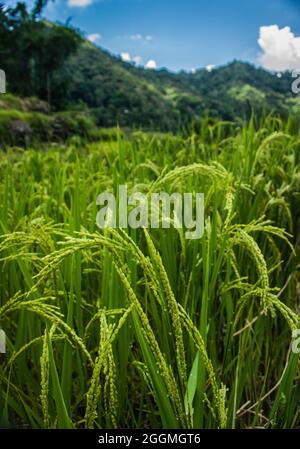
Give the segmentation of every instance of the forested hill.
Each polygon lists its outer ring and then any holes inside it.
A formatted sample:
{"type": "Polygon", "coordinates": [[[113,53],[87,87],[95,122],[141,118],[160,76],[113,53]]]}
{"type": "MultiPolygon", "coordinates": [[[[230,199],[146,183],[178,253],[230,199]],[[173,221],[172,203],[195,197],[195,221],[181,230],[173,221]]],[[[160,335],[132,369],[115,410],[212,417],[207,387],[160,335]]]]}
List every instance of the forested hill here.
{"type": "Polygon", "coordinates": [[[200,69],[193,73],[182,72],[172,73],[166,70],[146,70],[127,63],[85,40],[81,33],[66,25],[60,25],[47,22],[40,18],[45,1],[37,1],[32,11],[28,11],[23,3],[19,3],[13,10],[0,5],[0,68],[6,71],[8,92],[21,97],[35,97],[49,103],[52,111],[72,110],[87,111],[95,118],[97,125],[106,127],[113,126],[118,122],[121,126],[140,127],[165,130],[174,130],[206,115],[227,120],[235,120],[249,116],[254,109],[257,113],[272,111],[284,115],[300,111],[300,101],[291,92],[292,79],[290,73],[283,74],[281,78],[247,63],[237,62],[212,70],[200,69]]]}
{"type": "Polygon", "coordinates": [[[84,43],[66,65],[71,82],[68,101],[75,104],[82,101],[91,108],[100,125],[114,125],[116,118],[124,125],[136,124],[149,126],[153,125],[165,128],[173,128],[180,124],[190,123],[194,119],[206,114],[226,120],[234,120],[250,115],[253,108],[257,113],[264,111],[286,115],[292,112],[300,111],[300,103],[291,90],[292,77],[288,72],[280,77],[246,63],[236,61],[226,66],[217,68],[210,72],[205,69],[200,69],[193,73],[182,72],[172,73],[166,70],[150,70],[135,67],[118,59],[88,43],[84,43]]]}

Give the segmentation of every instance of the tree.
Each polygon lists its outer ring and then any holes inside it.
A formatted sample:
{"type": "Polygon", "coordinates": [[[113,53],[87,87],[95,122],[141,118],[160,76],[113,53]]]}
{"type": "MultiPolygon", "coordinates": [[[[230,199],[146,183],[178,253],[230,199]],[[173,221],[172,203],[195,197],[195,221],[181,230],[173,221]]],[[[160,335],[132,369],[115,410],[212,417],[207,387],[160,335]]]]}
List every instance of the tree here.
{"type": "Polygon", "coordinates": [[[24,2],[18,2],[14,8],[6,8],[0,3],[0,67],[6,71],[9,89],[15,93],[24,96],[36,96],[51,103],[53,90],[52,81],[55,73],[71,54],[75,52],[82,40],[81,36],[69,26],[56,25],[40,18],[43,10],[48,0],[36,0],[33,9],[29,12],[24,2]]]}

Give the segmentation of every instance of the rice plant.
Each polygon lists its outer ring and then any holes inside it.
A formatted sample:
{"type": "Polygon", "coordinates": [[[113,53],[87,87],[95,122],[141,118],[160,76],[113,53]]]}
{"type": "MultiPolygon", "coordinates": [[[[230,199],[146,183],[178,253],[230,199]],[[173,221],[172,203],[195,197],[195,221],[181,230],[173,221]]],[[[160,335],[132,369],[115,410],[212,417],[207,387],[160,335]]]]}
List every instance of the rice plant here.
{"type": "Polygon", "coordinates": [[[12,148],[0,152],[0,327],[6,332],[6,354],[0,354],[0,422],[2,427],[66,428],[298,428],[300,420],[299,355],[291,351],[292,331],[299,327],[300,282],[299,277],[300,159],[300,136],[291,122],[285,123],[267,116],[259,125],[254,120],[242,127],[220,122],[213,125],[208,119],[200,129],[176,136],[136,132],[110,141],[89,144],[75,140],[68,145],[26,149],[12,148]],[[96,226],[97,196],[105,190],[116,194],[119,184],[126,184],[131,192],[140,191],[147,195],[162,189],[166,192],[203,192],[205,196],[205,232],[200,240],[186,240],[181,229],[100,229],[96,226]]]}

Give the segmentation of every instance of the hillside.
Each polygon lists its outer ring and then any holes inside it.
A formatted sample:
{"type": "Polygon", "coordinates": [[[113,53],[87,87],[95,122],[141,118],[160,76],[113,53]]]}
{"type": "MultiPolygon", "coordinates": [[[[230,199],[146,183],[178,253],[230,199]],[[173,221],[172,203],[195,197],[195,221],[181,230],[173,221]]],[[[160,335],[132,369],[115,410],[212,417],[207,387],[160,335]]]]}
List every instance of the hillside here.
{"type": "Polygon", "coordinates": [[[299,99],[293,97],[291,90],[291,77],[288,72],[280,78],[273,74],[246,63],[234,61],[226,66],[217,68],[209,72],[205,69],[200,69],[193,73],[182,72],[172,73],[165,69],[149,70],[126,63],[117,57],[87,41],[78,30],[39,19],[37,15],[18,9],[6,10],[0,5],[0,68],[6,71],[8,93],[22,98],[33,97],[48,103],[51,112],[67,111],[91,115],[97,126],[104,127],[112,127],[118,123],[123,127],[153,129],[172,131],[185,127],[207,115],[213,118],[235,121],[250,117],[252,111],[259,115],[263,112],[273,112],[283,116],[300,111],[299,99]]]}
{"type": "Polygon", "coordinates": [[[124,126],[158,127],[162,129],[175,129],[207,114],[213,117],[229,120],[235,120],[239,118],[249,117],[252,109],[257,113],[266,112],[273,112],[283,115],[300,111],[300,104],[291,92],[291,77],[288,72],[280,78],[271,73],[246,63],[236,61],[226,66],[217,68],[210,72],[205,69],[198,70],[194,73],[181,72],[173,73],[165,69],[159,70],[146,70],[126,63],[89,43],[85,42],[64,66],[63,71],[70,81],[68,96],[65,100],[64,107],[86,106],[91,109],[99,126],[114,126],[117,121],[124,126]]]}

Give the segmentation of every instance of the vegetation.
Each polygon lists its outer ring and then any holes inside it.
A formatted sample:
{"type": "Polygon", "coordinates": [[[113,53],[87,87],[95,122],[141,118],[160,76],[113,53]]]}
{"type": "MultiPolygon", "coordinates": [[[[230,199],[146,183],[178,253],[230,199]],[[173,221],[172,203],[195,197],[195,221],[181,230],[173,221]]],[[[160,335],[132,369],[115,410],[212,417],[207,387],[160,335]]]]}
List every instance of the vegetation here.
{"type": "Polygon", "coordinates": [[[0,68],[6,71],[7,91],[19,97],[34,97],[47,102],[49,111],[77,111],[92,115],[96,125],[103,127],[113,127],[118,124],[123,127],[176,132],[189,126],[192,121],[198,123],[206,116],[224,120],[237,121],[249,120],[254,110],[257,115],[273,112],[286,119],[288,115],[300,112],[300,103],[291,91],[291,73],[282,74],[281,78],[249,64],[235,61],[227,66],[217,68],[209,72],[203,68],[193,73],[184,72],[172,73],[165,69],[159,70],[148,70],[129,64],[88,42],[81,32],[71,27],[69,23],[63,25],[49,22],[42,18],[42,12],[47,0],[37,0],[31,12],[23,2],[18,2],[14,8],[7,8],[0,4],[0,68]]]}
{"type": "Polygon", "coordinates": [[[299,325],[299,247],[300,137],[298,128],[291,119],[287,123],[268,117],[256,124],[253,120],[242,128],[229,123],[205,121],[187,136],[136,132],[127,138],[119,132],[103,134],[103,140],[82,147],[75,139],[71,145],[21,151],[16,148],[0,153],[0,225],[2,234],[0,246],[0,323],[7,335],[7,353],[0,358],[0,419],[3,426],[61,428],[141,428],[244,427],[297,428],[300,419],[299,355],[291,352],[291,331],[299,325]],[[119,184],[127,184],[130,191],[205,192],[205,236],[200,240],[185,240],[180,229],[98,229],[95,222],[97,210],[96,196],[105,190],[116,192],[119,184]]]}
{"type": "Polygon", "coordinates": [[[198,122],[206,116],[224,120],[236,121],[250,118],[253,111],[259,116],[272,111],[286,118],[291,113],[300,113],[300,106],[291,90],[291,73],[286,73],[280,78],[262,69],[256,68],[250,64],[236,61],[224,67],[219,67],[210,72],[205,69],[199,70],[195,73],[180,72],[175,74],[165,70],[147,70],[121,61],[117,58],[85,41],[60,70],[70,80],[68,94],[64,98],[60,108],[76,107],[90,108],[99,126],[115,126],[117,121],[121,126],[137,126],[146,129],[159,129],[163,131],[176,131],[185,127],[193,121],[198,122]]]}
{"type": "Polygon", "coordinates": [[[69,27],[52,24],[40,19],[40,14],[47,1],[43,0],[36,0],[32,11],[28,11],[24,2],[18,2],[14,8],[5,8],[4,4],[0,3],[0,66],[6,73],[9,91],[24,97],[34,96],[47,101],[49,104],[56,103],[58,98],[63,95],[67,87],[67,82],[61,78],[58,83],[55,78],[55,74],[64,62],[78,47],[82,39],[80,35],[69,27]]]}
{"type": "Polygon", "coordinates": [[[101,131],[96,128],[94,120],[88,112],[70,111],[59,112],[51,114],[48,113],[48,105],[34,98],[22,99],[9,94],[1,96],[0,105],[3,107],[0,110],[0,133],[1,139],[0,144],[4,149],[8,146],[18,145],[23,147],[37,143],[64,142],[75,135],[90,140],[94,140],[101,136],[101,131]]]}
{"type": "Polygon", "coordinates": [[[300,224],[300,167],[299,100],[291,92],[291,76],[287,73],[279,77],[240,61],[209,71],[171,73],[166,70],[148,70],[126,63],[90,43],[68,24],[53,24],[42,19],[42,11],[48,0],[35,0],[30,11],[23,1],[9,8],[0,3],[0,68],[6,72],[8,94],[0,96],[0,327],[7,335],[7,354],[0,354],[0,427],[65,428],[300,428],[299,355],[291,351],[292,331],[299,327],[300,281],[300,240],[297,234],[300,224]],[[200,240],[185,240],[183,229],[100,229],[96,226],[97,196],[107,190],[116,194],[120,184],[126,184],[130,192],[203,192],[205,196],[205,234],[200,240]]]}

